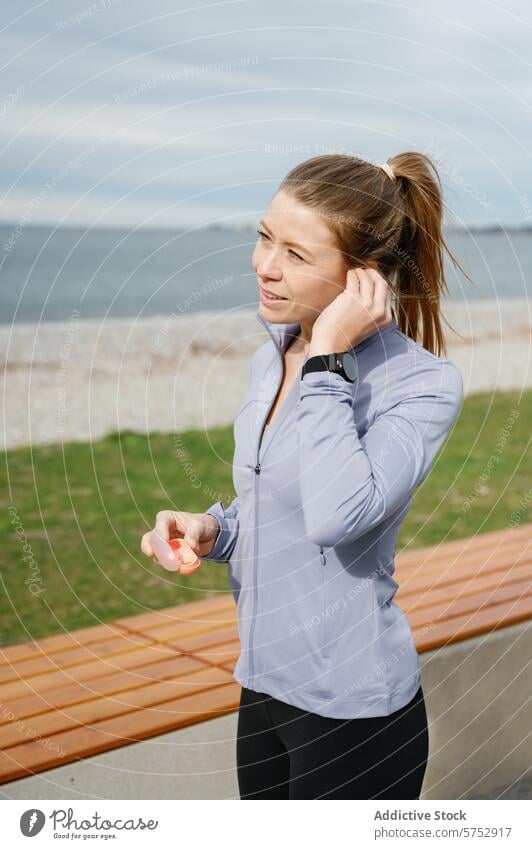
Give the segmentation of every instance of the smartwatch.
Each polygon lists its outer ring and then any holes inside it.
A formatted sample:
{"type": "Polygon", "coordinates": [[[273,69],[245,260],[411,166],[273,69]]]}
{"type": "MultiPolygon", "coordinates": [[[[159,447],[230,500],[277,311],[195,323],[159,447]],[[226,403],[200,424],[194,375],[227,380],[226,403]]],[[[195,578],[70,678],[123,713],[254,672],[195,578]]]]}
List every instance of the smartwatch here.
{"type": "Polygon", "coordinates": [[[311,372],[328,371],[339,374],[350,383],[354,383],[358,375],[358,370],[355,356],[349,351],[345,352],[333,353],[311,356],[304,364],[302,368],[301,379],[306,374],[311,372]]]}

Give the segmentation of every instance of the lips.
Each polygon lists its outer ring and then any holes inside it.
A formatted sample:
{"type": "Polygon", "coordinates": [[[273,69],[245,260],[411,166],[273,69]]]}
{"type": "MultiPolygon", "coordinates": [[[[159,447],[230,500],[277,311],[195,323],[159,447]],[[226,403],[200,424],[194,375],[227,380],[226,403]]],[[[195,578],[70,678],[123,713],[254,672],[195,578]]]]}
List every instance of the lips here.
{"type": "Polygon", "coordinates": [[[261,287],[262,292],[267,296],[273,298],[281,300],[287,300],[287,298],[278,295],[268,290],[263,287],[261,287]]]}

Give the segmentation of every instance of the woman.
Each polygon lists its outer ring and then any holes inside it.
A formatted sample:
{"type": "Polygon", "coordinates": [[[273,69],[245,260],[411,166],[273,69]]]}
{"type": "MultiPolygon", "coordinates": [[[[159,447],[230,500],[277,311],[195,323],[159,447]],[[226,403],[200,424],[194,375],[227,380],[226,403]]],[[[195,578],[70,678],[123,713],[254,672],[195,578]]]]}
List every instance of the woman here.
{"type": "MultiPolygon", "coordinates": [[[[443,273],[442,198],[437,170],[424,154],[402,153],[380,166],[346,155],[321,155],[296,166],[284,179],[260,225],[253,261],[260,292],[258,320],[271,337],[252,356],[248,392],[234,422],[235,447],[233,478],[237,496],[227,508],[219,501],[202,514],[165,510],[157,514],[156,529],[166,537],[184,537],[201,557],[228,564],[231,588],[237,605],[241,652],[233,674],[242,687],[237,736],[238,781],[241,799],[418,799],[428,758],[428,730],[418,657],[406,617],[393,600],[398,585],[393,576],[396,539],[416,489],[426,476],[459,412],[464,395],[460,371],[446,357],[440,315],[440,296],[446,286],[443,273]]],[[[145,535],[141,550],[152,553],[145,535]]]]}

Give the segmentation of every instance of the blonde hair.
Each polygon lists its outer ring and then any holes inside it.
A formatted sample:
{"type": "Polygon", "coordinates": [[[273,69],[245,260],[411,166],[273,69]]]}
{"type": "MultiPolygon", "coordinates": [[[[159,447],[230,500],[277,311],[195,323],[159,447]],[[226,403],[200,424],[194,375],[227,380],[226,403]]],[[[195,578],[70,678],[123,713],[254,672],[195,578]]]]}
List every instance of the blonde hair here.
{"type": "Polygon", "coordinates": [[[446,355],[446,344],[441,322],[441,294],[449,291],[444,274],[444,251],[452,263],[473,283],[449,249],[443,236],[443,199],[440,179],[435,165],[427,155],[415,152],[405,152],[392,157],[382,167],[355,156],[344,154],[331,154],[316,156],[297,165],[284,178],[279,188],[301,203],[314,209],[328,224],[349,268],[374,263],[389,282],[395,302],[396,319],[399,329],[437,356],[446,355]]]}

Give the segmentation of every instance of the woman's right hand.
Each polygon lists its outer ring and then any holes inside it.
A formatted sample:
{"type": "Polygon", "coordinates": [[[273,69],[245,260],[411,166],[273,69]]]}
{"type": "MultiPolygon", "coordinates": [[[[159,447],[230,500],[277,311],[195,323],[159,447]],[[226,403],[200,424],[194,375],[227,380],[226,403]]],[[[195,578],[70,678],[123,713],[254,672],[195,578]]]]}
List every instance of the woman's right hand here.
{"type": "MultiPolygon", "coordinates": [[[[181,511],[163,510],[156,513],[156,521],[153,531],[157,532],[166,541],[174,538],[183,539],[200,558],[208,555],[213,547],[220,529],[220,525],[214,516],[207,513],[192,513],[181,511]]],[[[151,530],[142,536],[140,550],[147,556],[154,556],[150,541],[151,530]]],[[[176,550],[175,554],[179,561],[181,556],[176,550]]]]}

